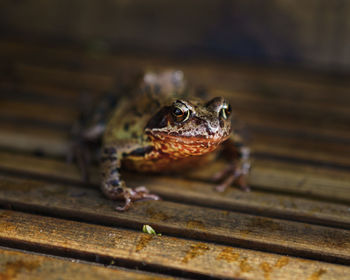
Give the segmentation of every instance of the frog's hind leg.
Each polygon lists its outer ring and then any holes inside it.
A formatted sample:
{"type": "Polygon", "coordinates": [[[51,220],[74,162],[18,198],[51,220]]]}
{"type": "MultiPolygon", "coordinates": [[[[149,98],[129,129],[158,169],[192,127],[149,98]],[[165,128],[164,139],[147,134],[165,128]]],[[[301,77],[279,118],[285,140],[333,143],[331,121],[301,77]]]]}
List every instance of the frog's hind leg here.
{"type": "Polygon", "coordinates": [[[125,211],[129,209],[134,201],[145,199],[157,200],[161,199],[157,195],[151,194],[149,192],[144,186],[133,189],[127,188],[125,182],[121,180],[120,171],[121,163],[120,156],[117,151],[114,147],[108,147],[103,149],[103,154],[101,160],[102,174],[102,178],[103,176],[101,187],[102,191],[109,199],[114,200],[125,200],[124,206],[120,207],[116,207],[116,211],[125,211]]]}
{"type": "Polygon", "coordinates": [[[67,156],[67,161],[70,162],[76,161],[82,175],[83,181],[89,181],[89,167],[93,161],[97,161],[102,137],[105,130],[107,120],[109,115],[117,103],[117,94],[108,93],[103,95],[100,99],[95,102],[90,95],[84,95],[80,107],[80,118],[73,124],[71,131],[71,141],[69,150],[67,156]]]}

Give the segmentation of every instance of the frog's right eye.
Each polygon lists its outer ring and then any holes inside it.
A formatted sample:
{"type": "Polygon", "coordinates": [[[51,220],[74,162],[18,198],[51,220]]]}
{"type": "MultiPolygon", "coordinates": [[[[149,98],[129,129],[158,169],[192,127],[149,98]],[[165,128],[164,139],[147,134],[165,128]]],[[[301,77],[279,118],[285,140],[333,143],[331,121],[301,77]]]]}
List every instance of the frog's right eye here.
{"type": "Polygon", "coordinates": [[[173,117],[176,122],[182,122],[187,121],[190,115],[190,111],[185,104],[179,101],[176,101],[173,105],[171,111],[173,117]]]}

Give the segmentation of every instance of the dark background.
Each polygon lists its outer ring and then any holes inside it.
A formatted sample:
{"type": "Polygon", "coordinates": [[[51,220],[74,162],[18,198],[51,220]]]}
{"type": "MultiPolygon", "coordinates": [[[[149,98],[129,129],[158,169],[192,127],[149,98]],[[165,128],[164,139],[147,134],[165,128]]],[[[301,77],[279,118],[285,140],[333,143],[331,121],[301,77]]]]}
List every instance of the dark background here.
{"type": "Polygon", "coordinates": [[[204,57],[261,64],[275,64],[341,72],[348,72],[350,65],[350,1],[310,0],[306,1],[282,0],[248,1],[244,0],[232,1],[227,0],[215,1],[209,0],[197,1],[179,0],[175,1],[113,0],[102,1],[96,0],[54,0],[50,1],[44,0],[29,1],[23,0],[0,1],[0,29],[3,37],[19,37],[29,41],[39,41],[57,44],[76,43],[85,48],[97,51],[112,51],[123,50],[183,57],[204,57]]]}

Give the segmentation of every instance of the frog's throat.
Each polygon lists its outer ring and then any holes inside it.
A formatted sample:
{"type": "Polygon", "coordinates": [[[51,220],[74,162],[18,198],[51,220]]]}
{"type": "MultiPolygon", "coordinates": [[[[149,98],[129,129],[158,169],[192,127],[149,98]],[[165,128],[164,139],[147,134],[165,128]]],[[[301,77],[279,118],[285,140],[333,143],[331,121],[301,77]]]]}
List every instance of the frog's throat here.
{"type": "Polygon", "coordinates": [[[216,138],[192,137],[184,137],[174,136],[167,134],[150,134],[149,136],[154,145],[154,149],[170,155],[173,155],[177,158],[181,158],[189,156],[202,155],[213,151],[224,141],[230,136],[216,138]]]}

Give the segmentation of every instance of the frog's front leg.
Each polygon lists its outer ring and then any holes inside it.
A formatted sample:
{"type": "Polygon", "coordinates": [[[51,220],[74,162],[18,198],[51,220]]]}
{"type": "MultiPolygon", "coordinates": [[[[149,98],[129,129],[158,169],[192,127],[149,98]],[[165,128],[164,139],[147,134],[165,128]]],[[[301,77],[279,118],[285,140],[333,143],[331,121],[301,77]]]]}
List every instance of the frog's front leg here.
{"type": "Polygon", "coordinates": [[[139,187],[134,189],[128,188],[123,180],[121,180],[120,172],[121,162],[121,157],[122,153],[118,152],[116,148],[112,147],[105,147],[101,158],[102,178],[102,182],[101,187],[102,191],[109,199],[116,200],[120,200],[124,199],[125,203],[123,207],[116,207],[116,211],[125,211],[129,209],[133,202],[138,200],[145,199],[159,200],[159,196],[150,193],[145,187],[139,187]]]}
{"type": "Polygon", "coordinates": [[[249,157],[250,155],[250,149],[245,146],[240,136],[236,134],[232,134],[229,140],[224,143],[224,153],[226,158],[229,162],[225,169],[221,171],[214,175],[214,180],[223,182],[216,187],[216,191],[222,192],[226,190],[226,188],[233,184],[234,182],[238,184],[242,190],[246,191],[250,191],[250,187],[247,183],[247,177],[249,173],[251,165],[249,157]]]}

